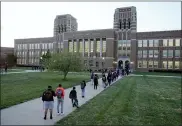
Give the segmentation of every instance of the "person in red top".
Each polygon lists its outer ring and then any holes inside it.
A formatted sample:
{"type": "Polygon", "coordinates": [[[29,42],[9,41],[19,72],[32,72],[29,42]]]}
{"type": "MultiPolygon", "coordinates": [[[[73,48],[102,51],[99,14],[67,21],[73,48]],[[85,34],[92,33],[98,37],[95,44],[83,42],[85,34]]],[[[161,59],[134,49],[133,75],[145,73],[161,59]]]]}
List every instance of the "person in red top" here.
{"type": "Polygon", "coordinates": [[[65,93],[64,89],[60,83],[58,87],[55,92],[55,93],[57,97],[57,110],[58,116],[60,114],[59,110],[60,104],[61,106],[61,115],[65,114],[63,113],[63,109],[64,99],[65,93]]]}

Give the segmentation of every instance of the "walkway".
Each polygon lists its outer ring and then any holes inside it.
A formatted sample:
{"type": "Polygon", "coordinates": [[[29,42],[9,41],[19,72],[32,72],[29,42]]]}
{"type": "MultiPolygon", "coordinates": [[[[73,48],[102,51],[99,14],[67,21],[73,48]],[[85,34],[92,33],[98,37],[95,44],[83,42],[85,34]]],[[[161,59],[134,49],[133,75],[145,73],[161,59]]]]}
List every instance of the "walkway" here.
{"type": "Polygon", "coordinates": [[[168,76],[156,75],[145,75],[133,74],[128,75],[131,76],[142,76],[155,77],[162,77],[175,78],[182,78],[182,77],[178,76],[168,76]]]}
{"type": "MultiPolygon", "coordinates": [[[[48,119],[46,120],[43,119],[43,104],[41,98],[38,98],[21,104],[13,106],[9,108],[1,110],[1,125],[53,125],[58,121],[69,114],[75,110],[76,109],[72,107],[71,101],[69,98],[69,92],[73,89],[71,88],[65,90],[65,94],[66,94],[64,102],[64,113],[65,113],[62,117],[61,115],[59,116],[56,115],[56,109],[57,101],[55,97],[53,120],[48,119]]],[[[104,90],[101,83],[101,79],[99,79],[99,85],[97,90],[94,90],[93,87],[90,82],[87,83],[86,90],[86,97],[84,98],[81,97],[81,92],[80,85],[76,86],[77,93],[79,102],[79,105],[83,105],[84,104],[91,99],[104,90]]],[[[117,81],[120,79],[121,79],[120,77],[117,81]]],[[[48,116],[49,118],[49,115],[48,116]]]]}

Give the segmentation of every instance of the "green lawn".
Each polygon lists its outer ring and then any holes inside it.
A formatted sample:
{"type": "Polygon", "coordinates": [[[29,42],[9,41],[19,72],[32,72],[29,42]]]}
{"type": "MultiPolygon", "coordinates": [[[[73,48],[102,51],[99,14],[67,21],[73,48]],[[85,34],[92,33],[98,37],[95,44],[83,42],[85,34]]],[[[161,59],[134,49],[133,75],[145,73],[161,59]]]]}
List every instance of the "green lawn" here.
{"type": "Polygon", "coordinates": [[[55,90],[59,83],[61,83],[65,89],[79,84],[80,81],[84,80],[88,81],[90,78],[90,76],[91,75],[82,73],[78,74],[68,74],[67,78],[67,82],[62,80],[63,76],[56,72],[46,72],[38,73],[34,72],[36,73],[21,73],[13,74],[1,75],[1,109],[4,108],[20,103],[21,103],[34,98],[40,97],[45,89],[46,89],[48,85],[51,85],[55,90]]]}
{"type": "Polygon", "coordinates": [[[127,77],[113,85],[82,106],[80,109],[78,109],[57,123],[57,125],[177,125],[181,124],[181,80],[174,78],[161,78],[149,77],[143,76],[145,77],[127,77]]]}
{"type": "Polygon", "coordinates": [[[136,71],[131,74],[144,75],[155,75],[168,76],[182,76],[181,73],[172,73],[158,72],[140,72],[136,71]]]}

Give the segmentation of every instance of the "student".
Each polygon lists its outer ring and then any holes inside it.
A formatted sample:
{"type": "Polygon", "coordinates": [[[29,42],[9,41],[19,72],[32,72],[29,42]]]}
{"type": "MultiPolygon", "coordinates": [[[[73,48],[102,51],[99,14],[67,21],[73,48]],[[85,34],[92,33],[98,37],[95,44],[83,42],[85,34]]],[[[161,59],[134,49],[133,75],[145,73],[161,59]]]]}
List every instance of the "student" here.
{"type": "Polygon", "coordinates": [[[54,90],[53,92],[51,85],[50,87],[49,85],[47,90],[43,92],[42,99],[44,106],[45,112],[44,115],[45,113],[44,118],[45,121],[47,117],[47,112],[49,108],[50,114],[50,119],[54,118],[52,116],[54,104],[54,98],[52,98],[56,96],[54,90]]]}
{"type": "Polygon", "coordinates": [[[111,82],[112,76],[111,72],[109,72],[107,78],[108,83],[110,86],[111,82]]]}
{"type": "Polygon", "coordinates": [[[98,78],[97,74],[95,74],[94,79],[94,89],[98,90],[97,89],[98,83],[98,78]]]}
{"type": "Polygon", "coordinates": [[[7,74],[8,65],[6,61],[5,64],[5,71],[7,74]]]}
{"type": "Polygon", "coordinates": [[[73,88],[70,92],[69,97],[71,99],[73,107],[77,106],[75,107],[79,108],[78,105],[77,93],[75,89],[76,89],[74,86],[73,88]]]}
{"type": "Polygon", "coordinates": [[[105,89],[106,87],[106,78],[105,73],[102,77],[102,84],[105,89]]]}
{"type": "Polygon", "coordinates": [[[82,97],[83,99],[85,96],[85,92],[86,82],[83,80],[81,83],[81,85],[82,97]]]}
{"type": "Polygon", "coordinates": [[[94,73],[92,71],[91,76],[91,84],[93,85],[94,73]]]}
{"type": "Polygon", "coordinates": [[[59,84],[57,89],[56,89],[55,93],[57,97],[57,114],[59,115],[60,114],[59,111],[60,103],[61,105],[61,115],[65,114],[63,112],[64,99],[65,93],[64,89],[61,84],[59,84]]]}

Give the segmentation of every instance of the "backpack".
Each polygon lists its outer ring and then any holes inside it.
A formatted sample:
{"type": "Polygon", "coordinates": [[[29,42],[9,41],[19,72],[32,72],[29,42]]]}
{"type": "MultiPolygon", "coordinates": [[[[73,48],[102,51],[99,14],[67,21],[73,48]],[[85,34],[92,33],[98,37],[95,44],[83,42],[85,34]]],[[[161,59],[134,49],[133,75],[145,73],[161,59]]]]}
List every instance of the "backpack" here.
{"type": "Polygon", "coordinates": [[[105,81],[106,81],[106,77],[102,77],[102,80],[105,81]]]}
{"type": "Polygon", "coordinates": [[[59,98],[60,99],[62,95],[62,90],[60,89],[58,89],[56,93],[58,99],[59,98]]]}
{"type": "Polygon", "coordinates": [[[51,90],[47,90],[46,92],[45,90],[44,97],[46,99],[50,99],[54,96],[53,95],[51,90]]]}
{"type": "Polygon", "coordinates": [[[82,81],[81,85],[81,89],[84,89],[85,85],[82,81]]]}

